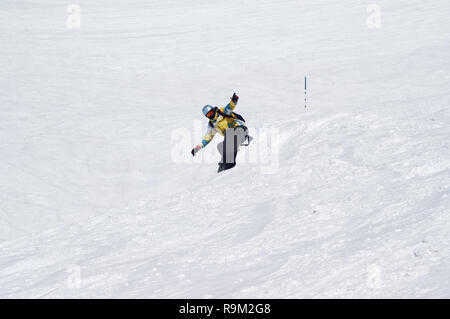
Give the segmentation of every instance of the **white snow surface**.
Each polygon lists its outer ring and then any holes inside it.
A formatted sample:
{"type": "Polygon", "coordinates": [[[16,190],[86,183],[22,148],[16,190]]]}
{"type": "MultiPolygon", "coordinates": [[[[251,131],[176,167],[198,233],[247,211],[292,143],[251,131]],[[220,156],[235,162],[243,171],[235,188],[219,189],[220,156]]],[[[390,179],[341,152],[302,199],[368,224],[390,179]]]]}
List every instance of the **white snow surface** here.
{"type": "MultiPolygon", "coordinates": [[[[0,7],[0,298],[450,298],[450,4],[448,0],[347,1],[181,0],[72,0],[1,0],[0,7]],[[234,169],[216,175],[217,163],[177,163],[172,156],[178,141],[172,138],[177,128],[194,131],[196,121],[206,122],[200,111],[204,104],[225,105],[234,91],[241,95],[236,111],[243,114],[257,139],[248,148],[258,147],[258,128],[277,129],[280,137],[278,168],[273,175],[262,172],[262,163],[240,162],[234,169]],[[67,6],[73,2],[81,8],[80,29],[67,28],[67,6]],[[367,28],[368,5],[374,3],[380,7],[381,28],[367,28]],[[304,105],[304,76],[308,80],[306,109],[304,105]]],[[[202,136],[194,133],[182,142],[187,155],[202,136]]],[[[219,138],[201,152],[214,152],[219,138]]]]}

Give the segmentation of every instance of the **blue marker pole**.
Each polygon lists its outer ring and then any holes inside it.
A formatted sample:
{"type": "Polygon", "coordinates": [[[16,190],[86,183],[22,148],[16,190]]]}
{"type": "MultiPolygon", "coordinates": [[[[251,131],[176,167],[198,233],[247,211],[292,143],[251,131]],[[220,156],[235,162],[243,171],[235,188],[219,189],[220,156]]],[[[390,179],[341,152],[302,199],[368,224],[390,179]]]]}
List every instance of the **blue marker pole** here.
{"type": "Polygon", "coordinates": [[[305,105],[305,109],[306,107],[306,103],[307,99],[306,96],[307,92],[306,94],[307,90],[306,92],[307,88],[307,82],[306,77],[305,75],[304,82],[305,80],[304,84],[304,88],[305,92],[304,90],[305,98],[304,97],[305,105]]]}

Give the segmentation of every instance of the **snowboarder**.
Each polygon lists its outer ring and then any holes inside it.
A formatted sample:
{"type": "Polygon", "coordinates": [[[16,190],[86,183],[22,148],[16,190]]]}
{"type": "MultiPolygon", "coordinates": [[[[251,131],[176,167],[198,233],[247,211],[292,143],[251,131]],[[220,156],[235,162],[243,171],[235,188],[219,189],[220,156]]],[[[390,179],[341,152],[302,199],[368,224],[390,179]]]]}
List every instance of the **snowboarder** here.
{"type": "Polygon", "coordinates": [[[210,142],[217,132],[224,136],[224,141],[218,144],[217,148],[221,156],[221,160],[219,164],[218,172],[232,168],[236,165],[236,156],[240,146],[244,144],[246,140],[250,142],[252,138],[248,134],[248,129],[245,125],[245,121],[243,117],[233,111],[238,101],[239,97],[234,93],[229,104],[221,108],[214,107],[210,105],[205,105],[202,111],[205,116],[209,119],[208,128],[206,133],[203,138],[202,143],[193,148],[191,152],[193,156],[210,142]]]}

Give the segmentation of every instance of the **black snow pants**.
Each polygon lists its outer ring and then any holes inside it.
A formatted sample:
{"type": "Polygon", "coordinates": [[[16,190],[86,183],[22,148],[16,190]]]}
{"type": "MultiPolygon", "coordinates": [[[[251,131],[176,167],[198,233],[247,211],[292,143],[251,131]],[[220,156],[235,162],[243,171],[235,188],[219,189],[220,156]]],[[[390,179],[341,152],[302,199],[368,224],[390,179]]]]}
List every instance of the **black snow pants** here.
{"type": "Polygon", "coordinates": [[[217,147],[222,157],[221,161],[219,163],[219,168],[218,172],[229,169],[235,166],[236,164],[235,160],[240,147],[245,141],[248,134],[248,128],[242,125],[234,128],[230,128],[225,131],[224,141],[218,144],[217,147]]]}

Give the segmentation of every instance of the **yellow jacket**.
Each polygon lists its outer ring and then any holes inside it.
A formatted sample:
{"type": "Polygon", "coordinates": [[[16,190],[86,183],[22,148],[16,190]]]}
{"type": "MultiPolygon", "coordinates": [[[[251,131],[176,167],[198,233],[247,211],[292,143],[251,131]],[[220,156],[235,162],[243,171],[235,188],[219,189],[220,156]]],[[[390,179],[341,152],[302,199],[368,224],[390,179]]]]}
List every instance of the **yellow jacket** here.
{"type": "MultiPolygon", "coordinates": [[[[225,117],[216,112],[214,119],[210,120],[207,131],[202,140],[202,143],[198,146],[204,147],[211,141],[217,132],[224,136],[225,132],[227,128],[232,128],[236,127],[240,125],[244,125],[244,122],[234,117],[225,117]]],[[[224,107],[220,108],[221,112],[226,114],[232,116],[232,112],[235,108],[237,104],[230,100],[230,103],[224,107]]]]}

